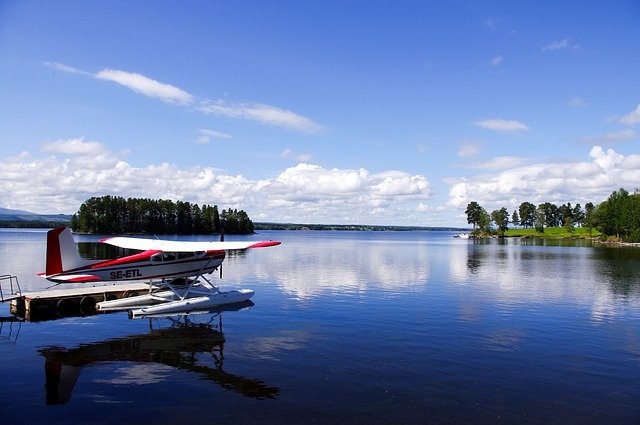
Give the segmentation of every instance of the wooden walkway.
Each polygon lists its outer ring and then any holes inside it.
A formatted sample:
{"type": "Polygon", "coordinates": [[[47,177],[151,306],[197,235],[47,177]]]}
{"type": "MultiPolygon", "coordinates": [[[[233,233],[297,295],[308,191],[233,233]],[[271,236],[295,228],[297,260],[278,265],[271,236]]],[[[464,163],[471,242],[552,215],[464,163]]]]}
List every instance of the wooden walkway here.
{"type": "Polygon", "coordinates": [[[148,292],[149,284],[145,282],[136,282],[132,283],[121,283],[99,286],[85,286],[70,288],[51,289],[14,295],[10,305],[10,313],[29,321],[39,321],[71,316],[88,315],[96,313],[95,307],[97,302],[133,296],[148,292]]]}

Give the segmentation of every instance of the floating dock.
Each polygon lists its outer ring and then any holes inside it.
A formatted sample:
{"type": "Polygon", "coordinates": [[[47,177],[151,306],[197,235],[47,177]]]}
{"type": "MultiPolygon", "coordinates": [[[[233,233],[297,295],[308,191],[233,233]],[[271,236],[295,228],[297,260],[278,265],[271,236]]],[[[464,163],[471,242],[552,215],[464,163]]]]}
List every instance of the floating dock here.
{"type": "Polygon", "coordinates": [[[70,288],[52,289],[42,291],[16,294],[10,299],[10,313],[27,321],[38,321],[54,319],[64,317],[90,315],[96,313],[96,304],[99,302],[141,295],[149,292],[149,284],[145,282],[123,283],[100,286],[86,286],[70,288]]]}

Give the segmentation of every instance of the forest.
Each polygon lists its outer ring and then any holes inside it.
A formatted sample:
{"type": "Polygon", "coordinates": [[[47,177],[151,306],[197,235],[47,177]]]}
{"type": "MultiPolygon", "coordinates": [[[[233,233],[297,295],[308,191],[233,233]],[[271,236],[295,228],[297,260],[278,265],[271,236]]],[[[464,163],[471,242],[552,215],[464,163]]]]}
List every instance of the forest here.
{"type": "Polygon", "coordinates": [[[217,205],[211,206],[206,204],[202,206],[183,201],[159,200],[136,198],[127,198],[106,195],[101,197],[93,197],[85,201],[71,220],[71,227],[77,233],[100,234],[221,234],[252,234],[254,230],[254,225],[244,210],[230,209],[219,211],[217,205]]]}
{"type": "Polygon", "coordinates": [[[543,234],[545,228],[554,227],[564,227],[570,235],[575,227],[583,227],[599,230],[605,239],[629,242],[640,242],[640,192],[636,189],[632,195],[622,187],[610,195],[607,200],[595,206],[590,202],[584,205],[584,210],[579,203],[573,206],[569,203],[558,206],[552,203],[546,202],[536,206],[529,202],[524,202],[510,214],[506,207],[495,210],[490,213],[475,201],[469,203],[465,211],[468,223],[473,225],[474,234],[491,234],[504,235],[510,224],[524,228],[535,228],[537,232],[543,234]]]}

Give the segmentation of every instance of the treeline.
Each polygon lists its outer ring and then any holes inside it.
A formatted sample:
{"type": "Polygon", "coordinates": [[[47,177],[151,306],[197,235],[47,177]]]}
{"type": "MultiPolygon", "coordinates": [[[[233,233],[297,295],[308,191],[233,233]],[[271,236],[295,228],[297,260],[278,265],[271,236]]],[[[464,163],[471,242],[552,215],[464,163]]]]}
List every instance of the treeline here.
{"type": "Polygon", "coordinates": [[[132,198],[125,199],[121,197],[107,195],[100,197],[93,197],[85,201],[80,207],[78,212],[72,216],[71,226],[74,231],[80,233],[103,234],[218,234],[223,232],[227,234],[250,234],[254,232],[254,227],[252,222],[245,211],[234,209],[224,209],[219,212],[217,206],[192,204],[188,202],[179,201],[132,198]]]}
{"type": "Polygon", "coordinates": [[[69,225],[69,222],[64,220],[56,221],[29,220],[8,220],[0,219],[0,228],[13,228],[17,229],[32,228],[37,228],[48,229],[63,226],[69,225]]]}
{"type": "Polygon", "coordinates": [[[640,193],[637,189],[633,194],[621,188],[611,194],[607,200],[596,206],[590,202],[584,205],[584,210],[580,204],[573,206],[569,203],[558,206],[548,202],[543,203],[536,206],[529,202],[524,202],[515,210],[511,213],[504,207],[489,213],[475,201],[470,202],[465,211],[468,223],[473,225],[474,232],[487,233],[502,235],[508,228],[509,223],[526,228],[534,228],[539,232],[543,234],[545,227],[564,227],[570,232],[577,226],[597,229],[606,237],[614,237],[626,242],[640,242],[640,193]]]}
{"type": "Polygon", "coordinates": [[[346,225],[336,224],[309,224],[287,223],[277,223],[255,222],[255,230],[278,230],[305,231],[310,230],[333,231],[462,231],[466,230],[462,228],[444,227],[432,227],[410,226],[394,226],[372,225],[364,225],[350,224],[346,225]]]}

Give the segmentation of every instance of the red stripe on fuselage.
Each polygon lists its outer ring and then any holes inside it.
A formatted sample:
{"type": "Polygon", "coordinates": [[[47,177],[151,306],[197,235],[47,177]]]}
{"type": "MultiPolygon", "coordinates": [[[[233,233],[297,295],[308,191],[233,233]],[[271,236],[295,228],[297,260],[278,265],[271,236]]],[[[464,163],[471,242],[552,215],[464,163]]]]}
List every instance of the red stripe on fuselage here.
{"type": "Polygon", "coordinates": [[[90,266],[91,269],[97,269],[111,266],[115,266],[127,264],[135,262],[140,262],[149,260],[151,256],[156,254],[162,252],[161,250],[149,250],[144,252],[137,254],[103,262],[95,264],[90,266]]]}
{"type": "Polygon", "coordinates": [[[78,274],[91,271],[92,273],[101,274],[116,272],[116,277],[95,277],[87,279],[87,281],[92,280],[113,281],[122,280],[134,280],[175,276],[189,276],[214,270],[219,265],[211,266],[206,266],[211,262],[217,260],[224,260],[225,256],[225,251],[217,250],[207,251],[206,256],[195,257],[191,257],[183,259],[164,262],[151,262],[150,257],[158,253],[165,252],[160,250],[151,250],[113,260],[109,260],[88,266],[65,271],[59,274],[60,281],[71,282],[77,280],[66,280],[62,279],[63,276],[68,275],[78,274]],[[170,266],[184,266],[191,263],[205,263],[192,269],[184,269],[175,271],[156,274],[134,273],[135,270],[148,270],[155,267],[170,266]]]}

